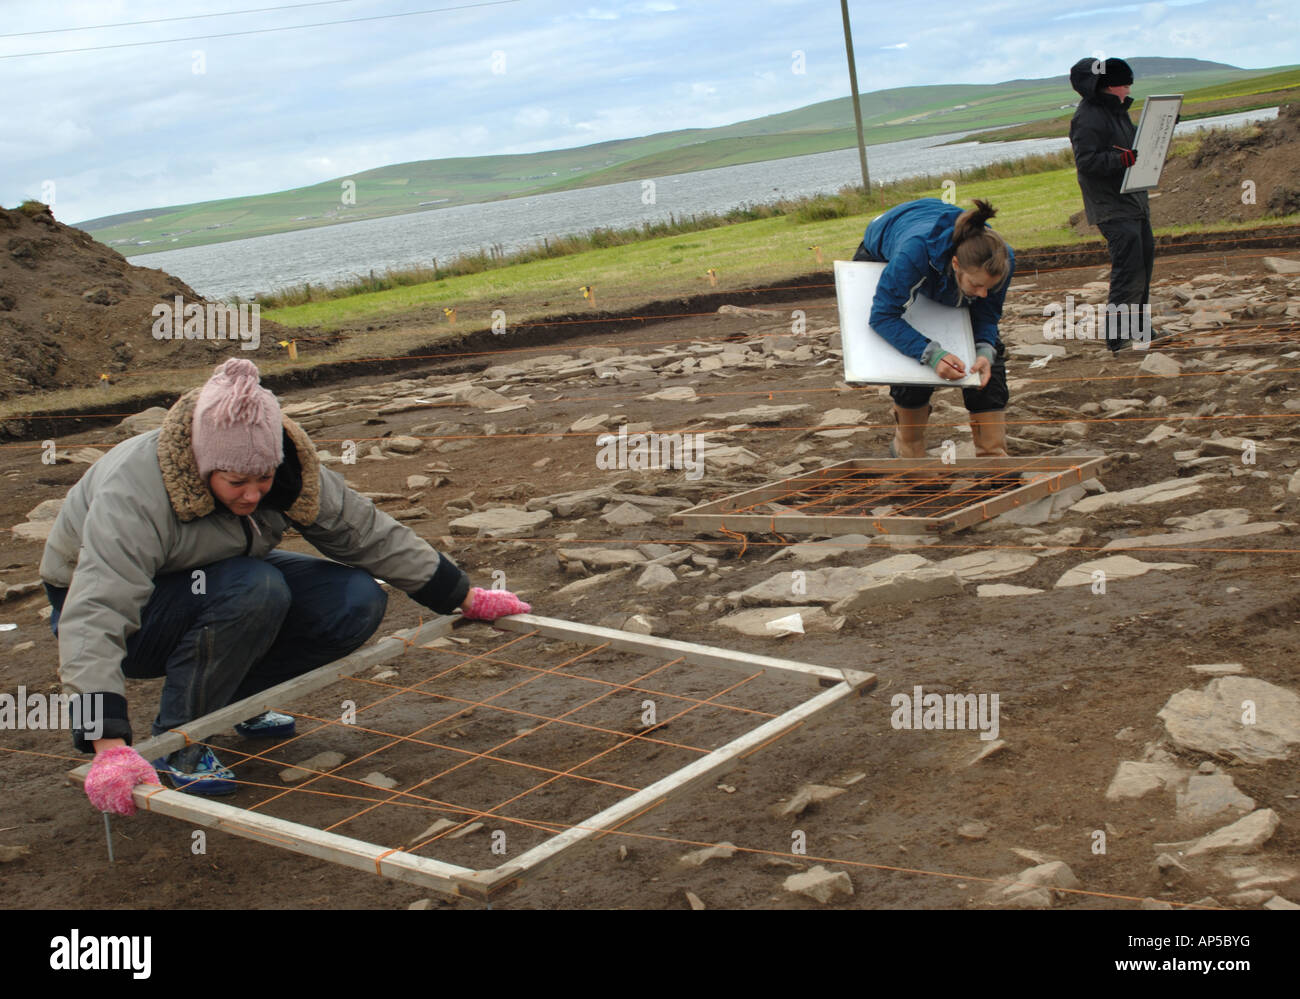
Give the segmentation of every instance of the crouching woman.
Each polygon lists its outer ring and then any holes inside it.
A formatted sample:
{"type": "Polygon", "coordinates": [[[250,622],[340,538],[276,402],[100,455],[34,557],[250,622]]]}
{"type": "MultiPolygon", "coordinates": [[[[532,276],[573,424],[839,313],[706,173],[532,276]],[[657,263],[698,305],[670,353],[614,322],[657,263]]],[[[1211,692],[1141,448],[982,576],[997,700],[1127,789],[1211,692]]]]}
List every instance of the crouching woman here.
{"type": "MultiPolygon", "coordinates": [[[[356,651],[379,628],[388,598],[373,577],[380,577],[433,611],[486,620],[531,609],[508,592],[471,588],[467,575],[413,532],[352,490],[340,475],[321,467],[310,438],[295,422],[282,416],[276,396],[260,386],[256,365],[243,358],[221,364],[205,385],[186,394],[172,407],[160,428],[120,443],[94,464],[70,491],[47,541],[40,570],[52,608],[51,626],[59,641],[60,675],[66,693],[79,698],[81,719],[95,719],[72,733],[78,750],[96,753],[84,787],[95,807],[124,814],[134,812],[130,789],[138,783],[158,783],[155,767],[180,791],[222,795],[236,790],[234,775],[207,746],[195,743],[150,764],[133,749],[124,678],[163,678],[161,698],[151,730],[155,736],[356,651]],[[278,550],[283,534],[292,527],[330,560],[278,550]]],[[[244,737],[287,737],[294,732],[294,718],[271,710],[234,727],[244,737]]]]}

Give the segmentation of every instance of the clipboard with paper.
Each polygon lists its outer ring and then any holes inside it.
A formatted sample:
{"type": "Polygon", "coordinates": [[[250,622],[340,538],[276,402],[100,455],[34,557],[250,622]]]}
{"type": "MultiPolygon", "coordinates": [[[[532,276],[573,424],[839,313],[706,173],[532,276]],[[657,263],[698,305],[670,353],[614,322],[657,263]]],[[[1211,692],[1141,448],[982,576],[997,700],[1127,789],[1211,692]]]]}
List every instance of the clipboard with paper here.
{"type": "Polygon", "coordinates": [[[1161,95],[1147,97],[1144,102],[1134,142],[1137,159],[1133,166],[1127,168],[1120,189],[1121,193],[1153,190],[1158,185],[1181,108],[1182,95],[1161,95]]]}
{"type": "Polygon", "coordinates": [[[968,308],[945,306],[918,295],[901,317],[920,332],[959,358],[967,368],[969,374],[957,380],[944,379],[933,370],[901,352],[869,326],[869,320],[876,287],[886,265],[880,262],[836,260],[834,266],[846,384],[869,384],[977,387],[980,379],[978,373],[969,371],[976,358],[972,326],[968,308]]]}

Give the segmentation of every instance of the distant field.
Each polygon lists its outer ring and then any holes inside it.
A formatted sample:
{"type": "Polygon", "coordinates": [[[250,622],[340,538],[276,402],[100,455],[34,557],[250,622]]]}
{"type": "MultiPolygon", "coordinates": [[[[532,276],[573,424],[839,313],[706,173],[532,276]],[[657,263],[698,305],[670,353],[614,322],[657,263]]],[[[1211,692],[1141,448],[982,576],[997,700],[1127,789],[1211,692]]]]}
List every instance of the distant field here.
{"type": "MultiPolygon", "coordinates": [[[[1300,100],[1300,66],[1288,70],[1249,79],[1185,91],[1181,117],[1186,120],[1270,107],[1300,100]]],[[[1063,137],[1068,135],[1072,113],[988,132],[977,137],[978,141],[984,142],[1063,137]]],[[[1144,96],[1177,89],[1164,81],[1137,81],[1133,91],[1135,99],[1130,112],[1134,117],[1139,116],[1144,96]]]]}
{"type": "MultiPolygon", "coordinates": [[[[537,154],[423,160],[387,166],[289,191],[129,213],[83,224],[95,237],[129,256],[369,218],[610,183],[848,148],[857,143],[848,97],[718,128],[685,130],[537,154]],[[345,182],[355,184],[355,204],[345,203],[345,182]]],[[[871,144],[952,132],[991,128],[1058,117],[1076,95],[1059,79],[1014,81],[993,85],[950,85],[900,88],[863,95],[864,128],[871,144]]],[[[1287,76],[1272,70],[1241,70],[1188,60],[1133,60],[1142,65],[1170,68],[1169,73],[1153,73],[1138,82],[1138,94],[1174,89],[1250,89],[1256,80],[1287,76]]],[[[1223,100],[1247,99],[1229,94],[1223,100]]]]}

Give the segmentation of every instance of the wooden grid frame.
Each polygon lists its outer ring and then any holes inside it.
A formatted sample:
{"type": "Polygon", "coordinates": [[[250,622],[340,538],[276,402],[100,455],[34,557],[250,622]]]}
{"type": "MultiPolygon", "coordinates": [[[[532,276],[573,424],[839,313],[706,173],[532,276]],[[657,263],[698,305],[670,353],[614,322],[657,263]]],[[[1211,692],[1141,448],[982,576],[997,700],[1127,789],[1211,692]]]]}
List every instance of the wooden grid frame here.
{"type": "Polygon", "coordinates": [[[855,532],[871,534],[932,534],[962,529],[1096,476],[1110,464],[1107,457],[1043,455],[1031,457],[964,458],[947,463],[937,458],[909,459],[850,459],[675,513],[673,520],[702,531],[831,534],[855,532]],[[887,515],[874,515],[869,510],[883,506],[898,507],[887,515]]]}
{"type": "MultiPolygon", "coordinates": [[[[585,840],[606,835],[642,813],[703,780],[723,774],[753,752],[819,716],[830,706],[875,687],[876,676],[868,672],[828,667],[527,614],[496,619],[493,629],[579,642],[643,655],[672,657],[673,661],[752,673],[769,672],[798,679],[822,690],[812,697],[590,817],[494,868],[475,869],[435,860],[205,798],[153,785],[137,785],[132,792],[136,807],[386,877],[426,887],[447,895],[490,900],[585,840]]],[[[230,727],[233,723],[281,706],[453,631],[466,621],[459,616],[446,616],[387,637],[368,648],[190,722],[183,731],[174,730],[149,739],[134,747],[147,759],[157,758],[230,727]]],[[[69,778],[84,783],[90,764],[69,771],[69,778]]]]}

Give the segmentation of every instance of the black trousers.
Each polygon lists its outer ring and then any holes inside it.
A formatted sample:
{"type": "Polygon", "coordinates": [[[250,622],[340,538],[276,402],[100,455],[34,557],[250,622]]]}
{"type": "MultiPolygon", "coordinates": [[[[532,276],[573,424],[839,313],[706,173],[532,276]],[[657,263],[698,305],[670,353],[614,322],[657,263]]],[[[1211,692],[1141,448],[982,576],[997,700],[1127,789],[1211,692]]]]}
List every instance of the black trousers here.
{"type": "Polygon", "coordinates": [[[1098,227],[1106,241],[1111,262],[1111,270],[1108,303],[1128,305],[1126,314],[1107,310],[1105,337],[1109,350],[1118,351],[1127,339],[1149,341],[1151,334],[1149,318],[1149,297],[1155,250],[1154,239],[1149,217],[1137,219],[1121,219],[1098,223],[1098,227]]]}

